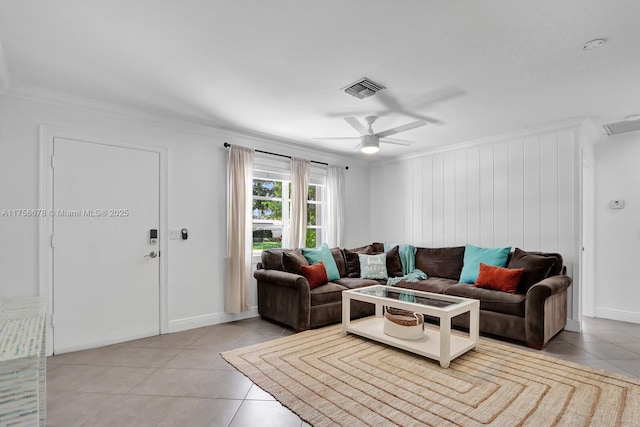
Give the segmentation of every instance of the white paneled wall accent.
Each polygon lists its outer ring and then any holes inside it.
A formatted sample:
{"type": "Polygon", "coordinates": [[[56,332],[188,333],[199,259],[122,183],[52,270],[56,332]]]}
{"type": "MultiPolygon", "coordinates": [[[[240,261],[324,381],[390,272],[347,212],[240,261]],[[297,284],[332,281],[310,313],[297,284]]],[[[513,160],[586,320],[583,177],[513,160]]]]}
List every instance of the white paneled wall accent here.
{"type": "Polygon", "coordinates": [[[433,247],[470,244],[486,247],[517,246],[527,250],[564,251],[569,258],[576,239],[574,234],[576,173],[575,168],[576,148],[574,131],[567,131],[522,138],[389,163],[373,169],[372,176],[372,235],[379,240],[399,241],[433,247]]]}
{"type": "MultiPolygon", "coordinates": [[[[465,144],[449,151],[441,151],[379,164],[371,168],[371,235],[375,241],[409,243],[417,246],[436,247],[463,245],[467,243],[484,247],[512,246],[531,251],[560,252],[575,282],[579,277],[580,239],[580,124],[574,126],[520,134],[516,136],[465,144]]],[[[570,302],[569,313],[580,312],[577,303],[570,302]]],[[[579,296],[578,286],[574,286],[573,297],[579,296]]]]}

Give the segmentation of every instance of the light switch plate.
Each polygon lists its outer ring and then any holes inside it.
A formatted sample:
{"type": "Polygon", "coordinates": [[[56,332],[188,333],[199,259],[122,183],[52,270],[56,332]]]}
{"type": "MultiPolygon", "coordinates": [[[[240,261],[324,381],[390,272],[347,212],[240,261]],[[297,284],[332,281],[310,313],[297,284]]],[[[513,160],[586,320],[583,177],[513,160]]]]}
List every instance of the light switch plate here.
{"type": "Polygon", "coordinates": [[[625,204],[624,201],[625,200],[611,200],[610,203],[610,208],[613,209],[623,209],[625,204]]]}
{"type": "Polygon", "coordinates": [[[181,238],[181,230],[175,229],[170,229],[169,232],[169,238],[171,239],[180,240],[181,238]]]}

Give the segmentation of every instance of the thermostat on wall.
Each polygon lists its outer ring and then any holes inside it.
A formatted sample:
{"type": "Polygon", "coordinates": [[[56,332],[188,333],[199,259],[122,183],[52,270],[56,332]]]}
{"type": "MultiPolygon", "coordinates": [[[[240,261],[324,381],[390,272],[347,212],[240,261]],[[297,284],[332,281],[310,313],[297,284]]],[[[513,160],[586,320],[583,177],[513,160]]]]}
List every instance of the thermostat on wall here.
{"type": "Polygon", "coordinates": [[[610,203],[610,208],[613,209],[623,209],[624,207],[624,200],[611,200],[610,203]]]}

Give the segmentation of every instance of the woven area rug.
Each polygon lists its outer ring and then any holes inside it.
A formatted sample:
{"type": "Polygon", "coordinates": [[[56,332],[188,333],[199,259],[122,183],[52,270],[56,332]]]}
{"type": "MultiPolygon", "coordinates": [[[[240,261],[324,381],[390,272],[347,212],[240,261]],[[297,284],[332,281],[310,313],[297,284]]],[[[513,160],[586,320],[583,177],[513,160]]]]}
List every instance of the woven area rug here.
{"type": "Polygon", "coordinates": [[[353,335],[343,336],[340,324],[317,330],[308,331],[256,345],[221,353],[224,359],[312,426],[393,426],[424,426],[555,426],[640,426],[640,381],[482,339],[478,350],[466,353],[453,361],[448,369],[441,368],[437,362],[353,335]]]}

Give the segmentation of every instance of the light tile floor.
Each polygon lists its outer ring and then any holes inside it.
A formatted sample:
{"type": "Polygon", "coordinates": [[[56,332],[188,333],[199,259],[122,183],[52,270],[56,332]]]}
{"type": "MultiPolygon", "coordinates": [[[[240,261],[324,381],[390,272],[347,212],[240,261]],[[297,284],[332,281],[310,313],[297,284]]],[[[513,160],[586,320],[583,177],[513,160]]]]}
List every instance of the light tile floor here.
{"type": "MultiPolygon", "coordinates": [[[[219,352],[270,340],[293,333],[289,329],[255,318],[246,320],[133,341],[101,348],[53,356],[47,359],[47,426],[190,426],[252,426],[307,426],[300,418],[284,407],[223,360],[219,352]]],[[[541,353],[633,377],[640,378],[640,325],[593,318],[584,318],[583,333],[563,332],[554,338],[541,353]]]]}

